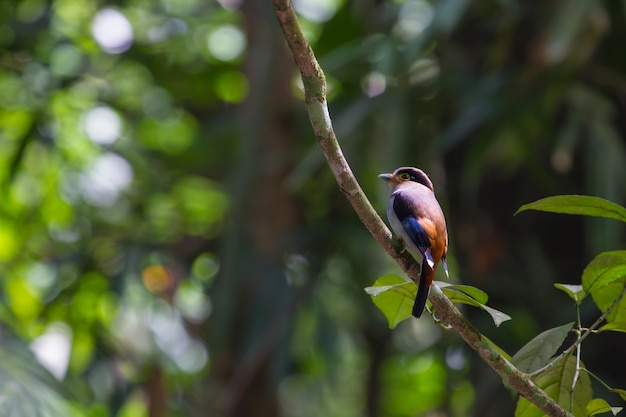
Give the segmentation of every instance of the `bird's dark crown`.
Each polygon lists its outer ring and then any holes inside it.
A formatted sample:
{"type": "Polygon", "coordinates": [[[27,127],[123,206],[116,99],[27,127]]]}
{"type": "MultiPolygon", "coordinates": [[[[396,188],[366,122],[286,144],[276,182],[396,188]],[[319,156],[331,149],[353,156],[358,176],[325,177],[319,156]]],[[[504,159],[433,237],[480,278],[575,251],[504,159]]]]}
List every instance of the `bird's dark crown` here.
{"type": "Polygon", "coordinates": [[[432,183],[428,176],[421,170],[417,168],[413,167],[400,167],[394,171],[393,175],[400,181],[411,181],[419,183],[425,186],[434,192],[434,188],[432,183]]]}

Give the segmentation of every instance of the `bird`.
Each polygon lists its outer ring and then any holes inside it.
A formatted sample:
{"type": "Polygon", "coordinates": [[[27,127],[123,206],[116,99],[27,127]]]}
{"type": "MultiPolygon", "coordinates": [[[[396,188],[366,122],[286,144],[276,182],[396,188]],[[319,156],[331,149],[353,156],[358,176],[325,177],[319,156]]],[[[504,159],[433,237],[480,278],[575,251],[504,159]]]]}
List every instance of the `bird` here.
{"type": "Polygon", "coordinates": [[[428,176],[420,169],[413,167],[401,167],[390,173],[383,173],[378,176],[389,184],[391,192],[387,207],[387,216],[392,229],[401,239],[410,252],[422,257],[421,264],[421,271],[417,294],[412,310],[412,315],[417,318],[421,317],[427,301],[429,290],[439,263],[441,262],[447,276],[449,276],[447,264],[448,238],[445,216],[435,196],[433,184],[428,176]]]}

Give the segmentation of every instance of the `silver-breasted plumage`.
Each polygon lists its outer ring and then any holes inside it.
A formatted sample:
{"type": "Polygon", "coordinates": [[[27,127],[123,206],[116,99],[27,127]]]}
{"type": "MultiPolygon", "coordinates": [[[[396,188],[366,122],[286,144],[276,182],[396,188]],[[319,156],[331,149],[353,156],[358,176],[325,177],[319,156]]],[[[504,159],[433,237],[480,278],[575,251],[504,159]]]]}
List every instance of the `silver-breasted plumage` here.
{"type": "Polygon", "coordinates": [[[448,244],[448,238],[445,218],[442,210],[434,195],[434,188],[431,181],[423,171],[414,167],[400,167],[393,172],[379,175],[383,179],[390,185],[392,192],[387,207],[387,215],[392,229],[402,240],[407,248],[416,255],[421,255],[421,274],[416,297],[412,312],[413,316],[420,317],[426,304],[430,286],[434,278],[436,269],[440,260],[447,275],[448,273],[446,259],[448,244]]]}

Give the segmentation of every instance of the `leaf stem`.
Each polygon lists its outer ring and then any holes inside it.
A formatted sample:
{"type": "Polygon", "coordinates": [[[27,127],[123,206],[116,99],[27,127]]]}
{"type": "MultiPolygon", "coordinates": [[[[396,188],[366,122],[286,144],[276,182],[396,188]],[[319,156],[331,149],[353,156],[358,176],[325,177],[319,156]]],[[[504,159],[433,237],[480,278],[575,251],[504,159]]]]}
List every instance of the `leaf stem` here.
{"type": "MultiPolygon", "coordinates": [[[[576,356],[575,369],[570,390],[570,412],[574,413],[573,412],[574,406],[574,392],[580,373],[580,368],[581,346],[582,346],[579,341],[576,345],[576,356]]],[[[577,341],[581,338],[582,334],[582,326],[580,312],[580,304],[576,303],[575,306],[576,310],[578,330],[576,333],[577,337],[577,341]]]]}
{"type": "Polygon", "coordinates": [[[609,391],[613,391],[614,389],[612,388],[596,375],[592,372],[587,369],[587,368],[584,367],[580,369],[586,372],[586,373],[592,377],[605,388],[605,389],[609,391]]]}
{"type": "MultiPolygon", "coordinates": [[[[551,368],[562,359],[573,352],[590,334],[595,333],[595,331],[618,304],[622,299],[626,293],[626,285],[623,291],[609,307],[593,324],[577,337],[576,341],[553,360],[541,368],[527,374],[532,378],[551,368]]],[[[580,314],[577,306],[579,325],[580,326],[580,314]]],[[[583,328],[579,327],[579,332],[583,328]]]]}

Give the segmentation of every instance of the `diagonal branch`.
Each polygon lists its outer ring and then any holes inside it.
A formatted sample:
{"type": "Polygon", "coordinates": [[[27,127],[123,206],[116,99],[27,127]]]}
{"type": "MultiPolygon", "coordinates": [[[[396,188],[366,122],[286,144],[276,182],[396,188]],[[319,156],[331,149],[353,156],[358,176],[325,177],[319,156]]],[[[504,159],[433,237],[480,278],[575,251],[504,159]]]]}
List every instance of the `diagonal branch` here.
{"type": "Polygon", "coordinates": [[[376,212],[362,190],[344,156],[333,130],[326,99],[326,86],[325,77],[310,47],[303,34],[290,0],[273,0],[274,8],[285,37],[292,52],[297,66],[300,70],[305,92],[305,101],[309,118],[319,145],[340,188],[354,208],[361,221],[379,243],[411,277],[417,277],[419,273],[419,267],[409,253],[400,251],[400,245],[393,242],[391,233],[376,212]]]}
{"type": "MultiPolygon", "coordinates": [[[[419,266],[410,254],[402,250],[392,237],[391,233],[374,209],[361,188],[343,154],[333,130],[326,99],[326,83],[324,74],[320,67],[310,46],[305,38],[290,0],[273,0],[273,5],[285,38],[292,52],[304,84],[306,108],[318,143],[341,190],[349,201],[362,222],[381,246],[415,282],[419,282],[419,266]]],[[[440,317],[447,322],[484,361],[497,372],[506,383],[548,415],[556,417],[571,417],[563,408],[532,382],[531,378],[516,368],[496,350],[494,346],[477,331],[461,314],[437,286],[433,284],[429,298],[440,317]]]]}

